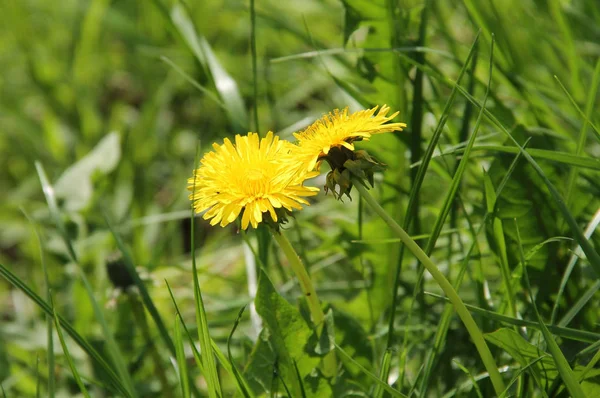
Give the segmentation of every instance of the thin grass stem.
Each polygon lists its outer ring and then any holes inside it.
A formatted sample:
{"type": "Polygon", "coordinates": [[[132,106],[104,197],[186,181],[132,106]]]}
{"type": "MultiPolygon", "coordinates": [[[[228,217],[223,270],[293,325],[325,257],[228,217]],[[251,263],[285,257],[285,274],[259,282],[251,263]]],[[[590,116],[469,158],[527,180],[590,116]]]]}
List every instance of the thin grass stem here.
{"type": "MultiPolygon", "coordinates": [[[[307,301],[309,310],[313,321],[317,329],[319,335],[323,332],[325,320],[325,315],[323,311],[315,289],[310,277],[299,256],[285,235],[280,231],[273,231],[272,235],[286,256],[293,271],[298,279],[302,291],[307,301]]],[[[329,377],[335,377],[337,370],[337,361],[335,355],[335,351],[332,350],[323,357],[323,370],[325,375],[329,377]]]]}
{"type": "Polygon", "coordinates": [[[423,265],[428,271],[444,292],[453,305],[466,328],[477,349],[485,367],[488,372],[497,395],[500,395],[505,389],[504,383],[494,359],[484,339],[483,335],[466,307],[460,297],[443,274],[426,254],[406,232],[387,213],[370,194],[366,188],[359,181],[355,181],[355,186],[359,193],[368,205],[386,222],[393,232],[423,265]]]}

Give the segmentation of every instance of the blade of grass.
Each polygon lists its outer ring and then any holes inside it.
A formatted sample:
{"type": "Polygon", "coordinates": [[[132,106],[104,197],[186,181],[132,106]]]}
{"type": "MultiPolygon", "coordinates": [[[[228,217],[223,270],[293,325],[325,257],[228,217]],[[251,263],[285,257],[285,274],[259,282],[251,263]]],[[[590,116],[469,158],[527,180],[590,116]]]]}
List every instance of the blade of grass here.
{"type": "MultiPolygon", "coordinates": [[[[413,82],[413,92],[412,109],[410,125],[411,132],[410,137],[410,142],[411,164],[421,159],[422,150],[421,146],[422,142],[423,105],[423,87],[424,75],[422,70],[417,68],[413,82]]],[[[416,45],[420,46],[425,46],[428,17],[428,11],[431,6],[430,1],[426,0],[421,12],[419,27],[419,34],[416,45]]],[[[421,229],[420,222],[420,190],[414,192],[415,196],[414,204],[411,209],[412,213],[411,217],[413,224],[413,232],[419,234],[421,229]]],[[[425,64],[425,52],[419,52],[414,55],[416,63],[425,64]]],[[[414,185],[418,175],[418,170],[411,169],[411,185],[414,185]]],[[[397,7],[392,6],[387,8],[393,10],[397,7]]],[[[388,4],[392,5],[395,2],[389,1],[388,4]]],[[[400,93],[404,90],[396,90],[400,93]]],[[[397,47],[396,42],[393,47],[397,47]]],[[[401,62],[398,58],[397,63],[401,62]]]]}
{"type": "Polygon", "coordinates": [[[389,385],[385,382],[379,379],[377,376],[370,372],[359,363],[355,360],[339,346],[336,343],[335,347],[340,356],[343,360],[351,363],[355,366],[365,375],[388,393],[394,397],[407,398],[407,396],[398,391],[389,385]]]}
{"type": "Polygon", "coordinates": [[[483,398],[483,396],[475,378],[471,373],[466,367],[456,360],[451,361],[464,373],[466,374],[471,382],[471,384],[475,390],[478,398],[483,398]]]}
{"type": "Polygon", "coordinates": [[[150,314],[159,331],[160,336],[173,357],[177,356],[174,344],[160,315],[150,296],[149,292],[136,269],[132,258],[129,251],[120,236],[116,231],[109,219],[106,213],[103,213],[105,223],[112,235],[122,256],[123,262],[127,270],[135,285],[138,289],[144,306],[150,314]]]}
{"type": "MultiPolygon", "coordinates": [[[[54,322],[53,317],[46,315],[47,341],[48,380],[47,388],[48,388],[48,398],[54,398],[55,394],[55,366],[54,349],[53,328],[54,322]]],[[[46,300],[52,303],[51,290],[48,275],[45,254],[45,247],[41,235],[35,222],[25,210],[21,208],[22,212],[32,226],[38,243],[40,255],[40,260],[42,267],[46,292],[46,300]]]]}
{"type": "MultiPolygon", "coordinates": [[[[191,212],[190,223],[191,224],[190,231],[191,251],[194,295],[197,329],[202,354],[202,361],[207,381],[209,396],[211,398],[222,397],[222,392],[217,367],[211,346],[212,340],[209,333],[208,322],[200,287],[196,261],[196,249],[195,232],[196,226],[193,206],[190,211],[191,212]]],[[[199,153],[197,150],[195,163],[196,169],[199,162],[199,153]]],[[[195,190],[197,186],[196,181],[194,181],[192,194],[195,196],[195,190]]],[[[197,178],[197,173],[194,173],[194,178],[197,178]]]]}
{"type": "MultiPolygon", "coordinates": [[[[565,218],[577,241],[586,255],[597,276],[600,276],[600,257],[591,244],[588,239],[586,239],[576,221],[570,213],[558,191],[550,181],[541,168],[533,158],[514,138],[506,128],[489,110],[484,110],[485,114],[489,121],[499,128],[502,133],[514,144],[540,176],[549,190],[551,195],[557,204],[560,211],[565,218]]],[[[423,68],[429,72],[431,77],[436,77],[446,84],[453,88],[457,88],[464,97],[475,105],[481,108],[481,104],[474,98],[462,87],[458,84],[447,79],[429,67],[421,65],[414,65],[423,68]]],[[[590,122],[591,125],[597,133],[598,137],[600,141],[600,135],[594,125],[590,122]]],[[[410,58],[406,57],[407,62],[411,62],[410,58]]]]}
{"type": "MultiPolygon", "coordinates": [[[[524,327],[535,329],[539,329],[539,323],[511,317],[468,304],[465,304],[466,308],[471,312],[491,320],[503,323],[511,326],[524,327]]],[[[600,340],[600,333],[551,325],[545,326],[554,334],[563,338],[582,342],[593,343],[600,340]]],[[[448,298],[431,292],[426,291],[425,294],[432,297],[449,302],[448,298]]]]}
{"type": "MultiPolygon", "coordinates": [[[[563,275],[555,301],[552,312],[550,323],[553,325],[557,315],[560,302],[570,276],[580,256],[580,250],[578,247],[572,254],[563,275]]],[[[575,305],[571,306],[568,311],[558,323],[559,326],[566,326],[585,305],[593,295],[600,287],[600,280],[597,280],[580,298],[575,305]]],[[[594,216],[586,228],[584,235],[588,240],[590,238],[600,223],[600,208],[594,216]]]]}
{"type": "MultiPolygon", "coordinates": [[[[123,262],[128,272],[139,292],[143,305],[149,313],[157,327],[161,338],[172,356],[176,358],[176,348],[170,336],[165,324],[156,307],[151,297],[145,284],[140,277],[130,253],[126,246],[105,212],[102,213],[106,224],[113,237],[122,256],[123,262]]],[[[198,389],[192,383],[191,390],[195,396],[200,396],[198,389]]],[[[157,365],[157,372],[163,367],[157,365]]],[[[167,384],[163,386],[167,389],[167,384]]]]}
{"type": "Polygon", "coordinates": [[[516,305],[514,299],[514,294],[512,290],[512,281],[510,268],[508,262],[508,257],[504,231],[502,220],[495,215],[497,199],[494,193],[494,188],[491,179],[488,174],[484,171],[484,181],[487,212],[492,216],[492,238],[496,247],[497,256],[499,261],[504,290],[504,300],[502,304],[503,309],[508,304],[508,314],[514,317],[516,314],[516,305]]]}
{"type": "Polygon", "coordinates": [[[152,0],[160,14],[170,25],[173,29],[182,39],[202,67],[204,72],[209,78],[214,85],[221,101],[225,104],[224,109],[229,120],[235,131],[242,130],[247,131],[248,120],[244,103],[236,82],[227,72],[218,60],[209,44],[204,37],[198,34],[198,30],[190,14],[187,4],[177,0],[170,9],[159,0],[152,0]]]}
{"type": "MultiPolygon", "coordinates": [[[[182,69],[166,56],[161,56],[160,59],[174,70],[203,94],[205,95],[222,109],[225,111],[227,110],[226,105],[211,91],[200,84],[199,82],[184,71],[182,69]]],[[[187,218],[187,211],[186,216],[187,218]]]]}
{"type": "MultiPolygon", "coordinates": [[[[487,109],[484,112],[489,121],[499,128],[502,133],[510,140],[540,176],[544,182],[557,205],[559,210],[565,218],[577,242],[581,247],[597,276],[600,277],[600,257],[582,231],[575,219],[571,214],[566,206],[564,201],[559,192],[527,150],[522,147],[499,120],[487,109]]],[[[456,87],[461,94],[475,105],[481,108],[481,104],[474,98],[461,86],[442,77],[440,79],[452,87],[456,87]]],[[[434,74],[437,73],[430,68],[427,68],[434,74]]]]}
{"type": "MultiPolygon", "coordinates": [[[[203,362],[200,352],[198,351],[191,334],[185,323],[182,320],[182,325],[186,334],[189,343],[192,349],[196,363],[201,372],[205,374],[203,362]]],[[[214,353],[223,367],[230,375],[234,376],[233,370],[231,365],[225,356],[220,350],[216,343],[211,338],[211,345],[214,353]]],[[[180,319],[183,319],[180,311],[170,286],[166,279],[165,282],[175,309],[180,319]]],[[[244,390],[251,391],[249,386],[243,375],[240,375],[241,384],[236,384],[239,391],[243,392],[244,390]]]]}
{"type": "MultiPolygon", "coordinates": [[[[453,89],[445,105],[433,135],[423,157],[421,165],[411,188],[403,225],[405,230],[409,230],[411,222],[412,209],[417,199],[417,194],[420,190],[427,169],[444,127],[449,116],[450,110],[456,97],[458,90],[453,89]]],[[[398,296],[397,293],[399,288],[404,250],[405,246],[402,244],[394,277],[394,282],[390,315],[388,322],[388,334],[386,347],[390,349],[393,345],[395,322],[395,309],[397,305],[398,296]]],[[[460,82],[466,71],[475,51],[479,37],[479,32],[474,40],[465,62],[458,75],[457,82],[460,82]]]]}
{"type": "MultiPolygon", "coordinates": [[[[162,397],[167,398],[173,398],[173,392],[169,387],[169,383],[166,370],[163,362],[164,362],[156,346],[155,339],[153,334],[154,330],[148,323],[143,303],[137,295],[128,295],[128,301],[130,305],[132,317],[140,332],[145,345],[144,351],[148,353],[148,357],[153,367],[153,372],[152,377],[156,379],[159,383],[162,397]]],[[[176,354],[170,358],[176,357],[176,354]]]]}
{"type": "Polygon", "coordinates": [[[576,359],[578,359],[588,355],[593,352],[599,349],[600,349],[600,340],[591,344],[587,347],[579,351],[575,356],[576,359]]]}
{"type": "Polygon", "coordinates": [[[181,326],[180,326],[183,322],[178,313],[175,318],[174,327],[175,334],[174,339],[175,346],[176,352],[176,358],[178,370],[180,384],[182,391],[182,396],[185,398],[190,397],[190,389],[188,375],[187,364],[186,360],[184,347],[181,330],[181,326]]]}
{"type": "Polygon", "coordinates": [[[165,278],[165,283],[167,287],[170,297],[175,307],[176,313],[181,321],[189,343],[192,349],[195,360],[198,367],[201,373],[204,373],[204,369],[203,362],[201,358],[201,355],[197,349],[193,339],[181,315],[181,313],[177,304],[174,296],[170,286],[167,280],[165,278]]]}
{"type": "MultiPolygon", "coordinates": [[[[586,104],[584,121],[579,132],[579,137],[575,154],[581,156],[584,152],[585,145],[587,140],[587,131],[588,123],[585,121],[590,120],[595,103],[596,95],[600,81],[600,58],[596,63],[596,64],[588,96],[588,100],[586,104]]],[[[578,173],[579,171],[576,167],[570,170],[565,198],[567,206],[570,206],[572,200],[578,173]]]]}
{"type": "MultiPolygon", "coordinates": [[[[373,301],[371,291],[369,284],[369,278],[367,273],[367,269],[365,265],[365,261],[362,252],[359,255],[358,260],[363,281],[364,281],[364,290],[367,302],[367,306],[369,314],[369,323],[371,331],[375,326],[375,321],[373,313],[373,301]]],[[[362,241],[364,231],[363,214],[364,204],[363,200],[359,197],[357,213],[357,217],[358,239],[362,241]]]]}
{"type": "Polygon", "coordinates": [[[50,213],[62,239],[66,246],[71,260],[76,267],[79,276],[84,286],[85,290],[94,312],[95,317],[101,326],[106,343],[107,350],[112,361],[116,369],[116,374],[122,379],[122,384],[126,389],[129,396],[137,396],[127,365],[107,323],[102,310],[96,299],[92,288],[85,274],[79,265],[78,258],[63,223],[54,193],[54,190],[48,179],[41,163],[35,161],[35,165],[38,175],[49,209],[50,213]]]}
{"type": "Polygon", "coordinates": [[[586,123],[591,126],[596,137],[600,142],[600,130],[594,124],[579,107],[576,102],[562,83],[557,76],[554,76],[559,85],[568,98],[571,103],[580,115],[584,120],[584,124],[586,123]]]}
{"type": "Polygon", "coordinates": [[[567,312],[561,319],[558,323],[559,326],[565,326],[569,324],[572,320],[581,310],[589,301],[600,288],[600,279],[593,283],[580,297],[575,304],[571,306],[567,312]]]}
{"type": "MultiPolygon", "coordinates": [[[[468,163],[471,150],[476,140],[483,117],[483,113],[490,91],[492,79],[494,50],[494,37],[493,35],[491,44],[487,87],[483,101],[483,105],[480,111],[463,155],[456,170],[450,187],[441,208],[424,251],[427,256],[432,254],[445,222],[455,202],[456,196],[468,163]]],[[[429,378],[433,369],[436,354],[437,350],[430,350],[425,361],[424,371],[420,386],[420,393],[426,396],[429,385],[429,378]]],[[[423,267],[419,267],[419,276],[418,280],[421,281],[424,271],[423,267]]],[[[510,287],[510,279],[506,277],[505,282],[508,287],[510,287]]],[[[415,291],[421,290],[419,281],[415,287],[415,291]]]]}
{"type": "Polygon", "coordinates": [[[479,328],[466,308],[462,300],[453,287],[428,256],[423,251],[397,223],[387,213],[368,192],[367,188],[361,185],[360,181],[353,180],[355,186],[360,195],[364,198],[366,202],[386,223],[397,237],[401,238],[404,244],[411,252],[423,265],[451,301],[478,351],[480,358],[489,374],[495,391],[499,395],[505,389],[503,381],[493,357],[487,345],[479,328]]]}
{"type": "MultiPolygon", "coordinates": [[[[389,375],[393,350],[389,349],[386,349],[383,358],[380,372],[379,379],[387,383],[389,375]]],[[[374,391],[373,396],[375,398],[379,398],[383,397],[384,390],[381,384],[377,384],[374,391]]]]}
{"type": "Polygon", "coordinates": [[[80,390],[85,397],[89,398],[90,396],[77,370],[77,367],[73,361],[63,335],[59,319],[55,310],[53,299],[51,297],[50,302],[53,313],[54,322],[60,343],[64,354],[72,374],[80,390]]]}
{"type": "MultiPolygon", "coordinates": [[[[509,391],[514,383],[517,382],[523,373],[531,369],[533,365],[534,365],[547,356],[542,356],[535,359],[529,363],[525,366],[521,367],[517,373],[516,373],[508,384],[506,390],[501,394],[499,398],[504,398],[508,396],[509,392],[509,391]]],[[[548,395],[544,392],[546,391],[541,390],[542,395],[545,397],[548,395]]],[[[515,396],[519,396],[518,394],[515,396]]]]}
{"type": "Polygon", "coordinates": [[[41,379],[39,369],[40,358],[36,354],[36,368],[35,372],[36,380],[36,398],[40,398],[40,391],[41,379]]]}
{"type": "MultiPolygon", "coordinates": [[[[594,170],[600,170],[600,159],[587,156],[574,155],[569,153],[542,149],[531,148],[527,150],[533,158],[546,160],[561,164],[594,170]]],[[[496,145],[481,144],[473,146],[472,151],[481,151],[498,152],[515,154],[520,152],[520,148],[496,145]]],[[[453,149],[437,154],[433,157],[438,157],[448,155],[461,154],[465,150],[462,148],[453,148],[453,149]]],[[[415,163],[411,166],[419,165],[420,162],[415,163]]]]}
{"type": "Polygon", "coordinates": [[[578,381],[581,382],[585,377],[590,370],[594,368],[594,367],[600,360],[600,350],[598,350],[591,360],[588,363],[583,370],[579,373],[578,377],[578,381]]]}
{"type": "Polygon", "coordinates": [[[523,274],[527,291],[527,295],[530,301],[548,349],[553,357],[559,373],[567,388],[571,397],[576,398],[585,398],[586,396],[581,386],[574,375],[572,370],[562,352],[548,329],[543,322],[534,299],[529,281],[524,252],[522,246],[518,224],[515,218],[514,223],[516,230],[517,241],[519,248],[519,252],[523,266],[523,274]]]}
{"type": "Polygon", "coordinates": [[[237,381],[239,387],[241,387],[243,396],[247,398],[254,396],[251,390],[246,388],[243,378],[236,366],[233,357],[231,353],[231,340],[234,333],[238,326],[242,316],[245,309],[245,306],[240,309],[240,310],[235,320],[234,324],[230,333],[227,340],[227,350],[228,358],[232,368],[233,373],[237,381]]]}
{"type": "MultiPolygon", "coordinates": [[[[295,360],[293,361],[295,373],[298,380],[302,380],[302,378],[296,362],[295,360]]],[[[300,382],[301,396],[301,398],[306,398],[306,392],[304,387],[304,383],[300,382]]]]}
{"type": "MultiPolygon", "coordinates": [[[[113,366],[109,365],[104,359],[66,320],[59,315],[57,315],[61,326],[69,335],[102,369],[108,376],[112,382],[114,387],[122,394],[127,397],[131,397],[119,376],[115,372],[113,366]]],[[[54,312],[53,308],[32,290],[21,280],[15,275],[9,271],[7,267],[0,263],[0,276],[4,278],[16,288],[20,290],[24,293],[48,316],[54,317],[54,312]]]]}
{"type": "Polygon", "coordinates": [[[563,3],[559,0],[550,0],[548,4],[549,11],[555,22],[555,25],[562,34],[561,43],[563,46],[563,50],[566,54],[565,59],[568,65],[569,73],[571,77],[571,86],[579,98],[581,96],[583,89],[581,84],[580,75],[579,61],[581,57],[569,25],[567,22],[565,13],[563,7],[563,3]]]}
{"type": "Polygon", "coordinates": [[[253,111],[254,123],[255,131],[260,132],[259,124],[258,109],[258,92],[257,61],[256,38],[256,23],[255,0],[250,0],[250,22],[251,30],[250,34],[251,42],[252,73],[253,77],[253,111]]]}

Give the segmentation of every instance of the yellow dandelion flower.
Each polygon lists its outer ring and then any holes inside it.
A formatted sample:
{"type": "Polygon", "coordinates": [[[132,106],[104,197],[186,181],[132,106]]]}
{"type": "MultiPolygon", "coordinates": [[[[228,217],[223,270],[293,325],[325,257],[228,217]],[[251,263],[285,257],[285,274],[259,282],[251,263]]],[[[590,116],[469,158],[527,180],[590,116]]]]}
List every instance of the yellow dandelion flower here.
{"type": "Polygon", "coordinates": [[[368,140],[374,134],[396,131],[401,131],[407,125],[403,123],[386,123],[394,118],[399,112],[386,116],[390,109],[387,105],[383,105],[376,115],[377,107],[348,114],[348,107],[341,111],[336,110],[317,121],[303,131],[293,135],[297,140],[295,152],[297,159],[310,171],[318,168],[323,158],[327,156],[331,149],[344,147],[351,151],[355,150],[353,142],[357,140],[368,140]]]}
{"type": "Polygon", "coordinates": [[[313,177],[316,173],[299,172],[289,154],[291,146],[270,131],[265,138],[259,139],[258,133],[250,133],[246,136],[236,135],[234,145],[227,137],[222,145],[213,144],[214,150],[204,155],[200,166],[188,180],[188,190],[192,191],[189,197],[196,213],[205,212],[203,219],[211,219],[210,224],[224,226],[235,221],[243,210],[241,226],[245,230],[250,223],[255,229],[266,215],[268,221],[278,222],[285,214],[285,210],[302,209],[301,204],[309,204],[303,197],[314,196],[319,188],[303,187],[304,180],[313,177]]]}

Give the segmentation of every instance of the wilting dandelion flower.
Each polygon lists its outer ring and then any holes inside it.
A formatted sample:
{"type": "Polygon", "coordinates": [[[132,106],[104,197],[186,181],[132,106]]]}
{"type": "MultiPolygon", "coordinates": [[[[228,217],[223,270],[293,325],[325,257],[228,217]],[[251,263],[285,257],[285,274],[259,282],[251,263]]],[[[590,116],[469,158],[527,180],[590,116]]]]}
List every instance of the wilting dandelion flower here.
{"type": "Polygon", "coordinates": [[[376,113],[378,106],[371,109],[358,111],[349,115],[347,107],[341,111],[337,110],[326,115],[301,132],[293,134],[297,141],[296,155],[299,162],[303,163],[308,171],[312,171],[329,154],[332,148],[345,148],[351,151],[355,150],[353,142],[359,140],[369,140],[372,135],[386,132],[399,131],[406,127],[406,123],[386,123],[398,115],[398,111],[388,117],[389,107],[385,105],[376,113]]]}
{"type": "Polygon", "coordinates": [[[260,139],[257,133],[250,133],[246,136],[236,135],[234,145],[227,137],[222,145],[213,144],[214,150],[204,155],[200,166],[188,180],[188,190],[192,191],[189,197],[196,213],[206,211],[202,218],[211,219],[210,224],[224,226],[235,221],[242,211],[241,229],[246,229],[250,223],[255,228],[263,221],[277,223],[285,220],[286,212],[302,208],[301,204],[310,204],[303,198],[317,194],[318,188],[303,186],[303,182],[317,174],[297,169],[297,164],[290,155],[290,144],[269,132],[265,138],[260,139]]]}
{"type": "Polygon", "coordinates": [[[373,172],[382,170],[384,165],[371,156],[364,150],[355,150],[354,141],[368,140],[375,134],[402,130],[407,125],[403,123],[387,123],[397,116],[398,112],[388,116],[389,108],[384,104],[375,115],[378,107],[349,114],[347,108],[329,113],[303,131],[294,135],[298,142],[292,151],[298,162],[301,169],[307,171],[318,170],[322,161],[326,160],[332,168],[328,174],[325,187],[326,191],[330,190],[340,199],[345,193],[348,197],[352,187],[352,177],[366,184],[367,180],[373,186],[373,172]]]}

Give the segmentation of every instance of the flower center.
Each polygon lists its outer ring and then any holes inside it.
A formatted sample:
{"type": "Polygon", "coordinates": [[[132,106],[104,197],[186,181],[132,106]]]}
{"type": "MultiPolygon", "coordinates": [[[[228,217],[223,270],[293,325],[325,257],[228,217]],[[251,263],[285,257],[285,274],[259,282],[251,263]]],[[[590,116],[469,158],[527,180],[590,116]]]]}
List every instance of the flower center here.
{"type": "Polygon", "coordinates": [[[263,169],[259,168],[252,168],[246,171],[246,177],[249,181],[250,182],[255,182],[260,180],[264,180],[266,178],[266,174],[263,169]]]}

